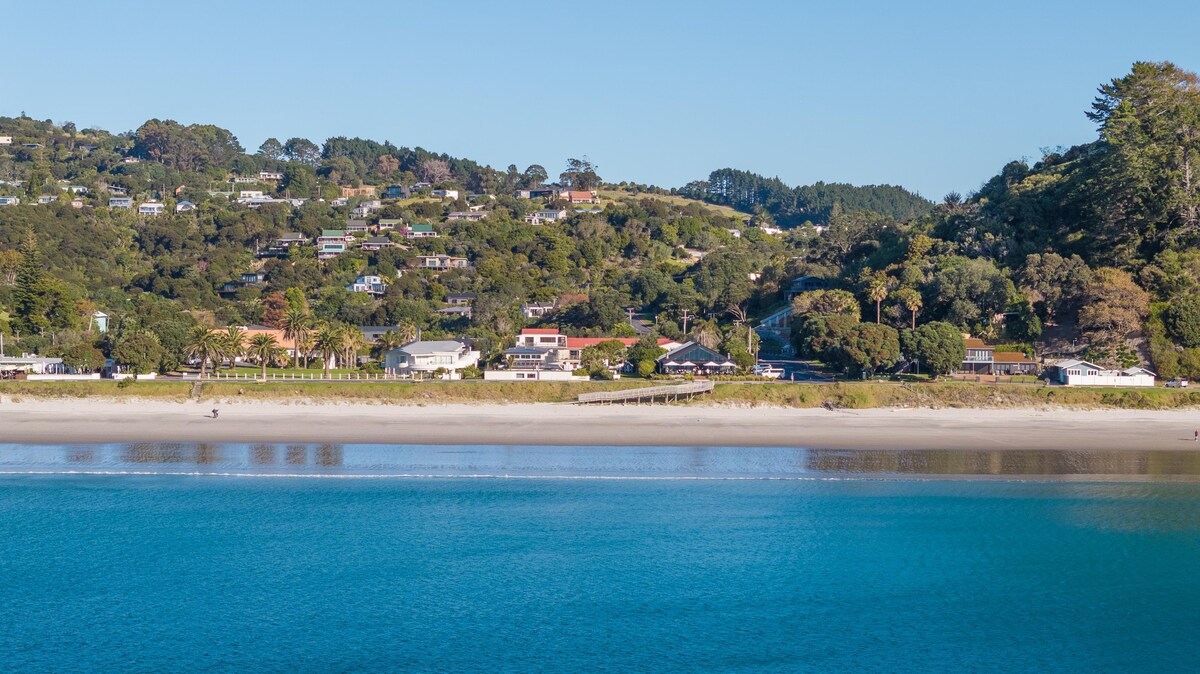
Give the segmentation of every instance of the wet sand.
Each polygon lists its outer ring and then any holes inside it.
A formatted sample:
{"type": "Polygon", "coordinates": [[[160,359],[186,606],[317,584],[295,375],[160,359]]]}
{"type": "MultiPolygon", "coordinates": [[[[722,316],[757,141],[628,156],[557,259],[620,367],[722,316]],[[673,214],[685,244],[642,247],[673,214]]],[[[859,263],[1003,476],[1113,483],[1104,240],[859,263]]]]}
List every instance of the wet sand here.
{"type": "Polygon", "coordinates": [[[884,409],[828,411],[821,409],[750,408],[707,406],[635,406],[583,407],[564,404],[438,405],[423,406],[249,402],[221,403],[219,419],[210,418],[211,403],[83,400],[1,402],[0,407],[0,442],[65,444],[99,442],[169,441],[184,442],[292,442],[392,444],[772,446],[839,449],[1120,450],[1191,450],[1200,448],[1191,438],[1200,424],[1199,411],[1051,410],[1011,409],[884,409]]]}

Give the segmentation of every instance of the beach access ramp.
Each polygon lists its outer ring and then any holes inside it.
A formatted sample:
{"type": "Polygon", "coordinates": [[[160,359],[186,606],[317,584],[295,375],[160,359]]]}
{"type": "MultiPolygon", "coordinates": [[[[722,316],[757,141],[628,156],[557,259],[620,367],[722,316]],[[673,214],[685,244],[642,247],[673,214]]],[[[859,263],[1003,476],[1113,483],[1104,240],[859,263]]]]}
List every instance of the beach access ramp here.
{"type": "Polygon", "coordinates": [[[615,391],[592,392],[579,394],[576,403],[581,404],[613,404],[665,402],[671,402],[682,399],[689,399],[695,396],[711,392],[715,386],[714,382],[708,381],[703,381],[676,385],[655,386],[615,391]]]}

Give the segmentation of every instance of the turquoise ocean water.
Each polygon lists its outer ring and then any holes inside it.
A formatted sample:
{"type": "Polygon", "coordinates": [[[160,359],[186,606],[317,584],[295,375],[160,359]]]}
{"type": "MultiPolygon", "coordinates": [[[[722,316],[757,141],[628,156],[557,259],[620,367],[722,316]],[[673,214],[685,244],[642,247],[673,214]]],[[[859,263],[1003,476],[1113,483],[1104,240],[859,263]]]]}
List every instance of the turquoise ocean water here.
{"type": "Polygon", "coordinates": [[[781,449],[290,447],[147,445],[84,447],[0,447],[0,671],[290,671],[613,671],[889,671],[1194,671],[1200,651],[1200,492],[1194,456],[1083,457],[1035,452],[1020,460],[979,453],[824,453],[781,449]],[[988,479],[911,479],[915,475],[954,473],[988,479]],[[518,479],[470,478],[464,474],[518,474],[518,479]]]}

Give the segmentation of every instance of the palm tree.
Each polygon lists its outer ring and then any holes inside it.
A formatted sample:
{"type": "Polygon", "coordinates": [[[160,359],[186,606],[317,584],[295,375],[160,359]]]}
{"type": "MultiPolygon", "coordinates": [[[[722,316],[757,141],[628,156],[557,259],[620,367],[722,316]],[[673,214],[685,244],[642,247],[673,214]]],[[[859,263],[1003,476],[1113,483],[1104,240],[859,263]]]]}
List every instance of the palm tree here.
{"type": "Polygon", "coordinates": [[[314,349],[322,356],[323,377],[328,378],[330,361],[334,356],[343,350],[344,346],[342,331],[337,325],[328,323],[321,326],[314,337],[313,343],[314,349]]]}
{"type": "Polygon", "coordinates": [[[303,362],[303,368],[307,370],[311,354],[314,348],[314,335],[310,333],[304,335],[296,344],[297,351],[302,354],[303,362]]]}
{"type": "Polygon", "coordinates": [[[245,352],[245,342],[246,336],[244,330],[237,326],[229,326],[226,331],[222,336],[225,342],[225,356],[230,359],[231,367],[235,366],[237,358],[241,357],[245,352]]]}
{"type": "Polygon", "coordinates": [[[875,275],[871,280],[868,287],[868,298],[876,304],[876,320],[877,324],[881,322],[881,303],[888,296],[886,278],[881,275],[875,275]]]}
{"type": "Polygon", "coordinates": [[[915,329],[917,313],[923,306],[923,299],[920,293],[916,290],[912,288],[904,288],[894,292],[894,297],[910,311],[911,315],[911,328],[915,329]]]}
{"type": "Polygon", "coordinates": [[[185,351],[188,358],[198,358],[200,362],[200,379],[206,375],[207,364],[211,359],[216,365],[225,355],[225,342],[224,335],[201,326],[197,326],[193,330],[185,347],[185,351]]]}
{"type": "Polygon", "coordinates": [[[362,331],[356,327],[348,324],[344,324],[339,327],[341,335],[343,347],[343,361],[347,367],[354,367],[357,362],[357,355],[360,348],[366,344],[362,331]]]}
{"type": "Polygon", "coordinates": [[[279,346],[275,337],[267,333],[259,333],[251,337],[247,351],[251,355],[257,358],[260,362],[262,370],[262,378],[266,379],[266,371],[268,363],[278,357],[282,350],[279,346]]]}
{"type": "Polygon", "coordinates": [[[312,319],[308,312],[300,308],[293,307],[286,310],[282,325],[284,338],[291,341],[295,347],[293,355],[293,367],[300,355],[302,343],[307,341],[312,329],[312,319]]]}

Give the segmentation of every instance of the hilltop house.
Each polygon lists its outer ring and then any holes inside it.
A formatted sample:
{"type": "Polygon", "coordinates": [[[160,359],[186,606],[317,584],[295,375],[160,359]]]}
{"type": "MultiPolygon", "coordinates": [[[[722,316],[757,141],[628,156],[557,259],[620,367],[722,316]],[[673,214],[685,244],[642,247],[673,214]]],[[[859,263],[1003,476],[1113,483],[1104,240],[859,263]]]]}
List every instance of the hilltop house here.
{"type": "Polygon", "coordinates": [[[450,255],[433,255],[429,256],[417,256],[411,263],[414,267],[439,271],[469,267],[469,261],[465,258],[449,256],[450,255]]]}
{"type": "Polygon", "coordinates": [[[827,280],[812,276],[801,276],[792,280],[789,286],[787,296],[789,302],[801,293],[827,288],[827,280]]]}
{"type": "Polygon", "coordinates": [[[551,223],[560,221],[564,219],[568,216],[568,212],[562,208],[558,210],[540,210],[523,218],[526,223],[534,225],[540,225],[546,223],[551,223]]]}
{"type": "Polygon", "coordinates": [[[398,219],[380,219],[377,224],[375,229],[379,232],[393,230],[402,224],[402,220],[398,219]]]}
{"type": "Polygon", "coordinates": [[[478,296],[474,293],[447,293],[445,303],[449,306],[455,307],[456,306],[460,307],[471,306],[476,298],[478,296]]]}
{"type": "Polygon", "coordinates": [[[385,370],[392,374],[431,375],[440,370],[445,372],[444,379],[461,379],[460,370],[477,365],[481,352],[473,350],[464,342],[453,340],[440,341],[417,341],[387,352],[384,361],[385,370]]]}
{"type": "Polygon", "coordinates": [[[1157,374],[1143,367],[1132,367],[1121,370],[1110,370],[1089,362],[1074,359],[1056,361],[1046,369],[1046,376],[1051,383],[1069,386],[1153,387],[1157,374]]]}
{"type": "Polygon", "coordinates": [[[600,199],[595,191],[563,191],[558,194],[558,198],[566,201],[572,204],[600,204],[600,199]]]}
{"type": "Polygon", "coordinates": [[[447,199],[457,200],[460,194],[458,190],[441,189],[439,190],[434,190],[430,193],[435,197],[447,199]]]}
{"type": "Polygon", "coordinates": [[[364,185],[359,187],[344,186],[340,187],[340,196],[348,198],[359,197],[374,197],[376,194],[376,188],[373,186],[364,185]]]}
{"type": "Polygon", "coordinates": [[[363,251],[371,252],[393,247],[397,245],[386,237],[382,236],[367,237],[360,246],[363,251]]]}
{"type": "Polygon", "coordinates": [[[197,208],[195,204],[189,201],[184,200],[177,203],[175,210],[178,213],[195,211],[197,208]]]}
{"type": "Polygon", "coordinates": [[[352,292],[361,292],[376,296],[383,295],[387,289],[387,284],[383,278],[377,275],[359,275],[354,282],[345,286],[345,289],[352,292]]]}
{"type": "Polygon", "coordinates": [[[261,180],[268,181],[279,181],[284,179],[284,175],[283,172],[273,171],[260,171],[257,177],[261,180]]]}
{"type": "Polygon", "coordinates": [[[353,237],[348,237],[343,230],[323,230],[321,236],[318,237],[316,242],[318,247],[317,255],[318,259],[324,261],[337,256],[346,251],[348,245],[353,239],[353,237]]]}
{"type": "Polygon", "coordinates": [[[965,337],[964,341],[966,352],[960,373],[982,375],[1034,375],[1037,371],[1037,364],[1031,359],[1019,352],[995,351],[994,347],[987,345],[980,339],[965,337]]]}
{"type": "Polygon", "coordinates": [[[0,206],[16,205],[20,205],[20,198],[15,196],[0,196],[0,206]]]}
{"type": "Polygon", "coordinates": [[[410,197],[411,191],[409,187],[396,184],[386,186],[383,191],[383,198],[388,199],[405,199],[410,197]]]}
{"type": "Polygon", "coordinates": [[[540,319],[549,314],[554,312],[556,305],[554,302],[527,302],[523,304],[521,309],[524,316],[530,319],[540,319]]]}
{"type": "Polygon", "coordinates": [[[133,199],[130,197],[113,197],[108,200],[108,207],[114,209],[124,209],[131,210],[133,207],[133,199]]]}
{"type": "Polygon", "coordinates": [[[551,198],[555,197],[556,191],[554,188],[544,187],[521,189],[515,191],[514,196],[519,199],[528,199],[551,198]]]}
{"type": "Polygon", "coordinates": [[[0,145],[12,145],[13,141],[12,136],[0,136],[0,145]]]}
{"type": "Polygon", "coordinates": [[[145,216],[157,216],[163,214],[165,211],[165,205],[159,202],[146,202],[138,205],[138,214],[145,216]]]}
{"type": "Polygon", "coordinates": [[[448,214],[446,219],[449,221],[481,221],[489,214],[484,211],[469,211],[463,212],[459,212],[452,212],[448,214]]]}
{"type": "Polygon", "coordinates": [[[438,238],[439,234],[431,224],[413,224],[404,226],[401,231],[406,239],[434,238],[438,238]]]}
{"type": "Polygon", "coordinates": [[[300,232],[288,232],[279,237],[274,240],[275,245],[283,248],[287,248],[304,245],[308,243],[308,238],[300,232]]]}
{"type": "Polygon", "coordinates": [[[675,349],[659,357],[656,362],[659,371],[664,374],[683,374],[706,375],[729,374],[736,370],[736,364],[726,356],[693,341],[689,341],[675,349]]]}
{"type": "Polygon", "coordinates": [[[368,232],[368,224],[366,220],[356,219],[352,219],[347,221],[344,231],[347,235],[362,234],[368,232]]]}

